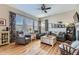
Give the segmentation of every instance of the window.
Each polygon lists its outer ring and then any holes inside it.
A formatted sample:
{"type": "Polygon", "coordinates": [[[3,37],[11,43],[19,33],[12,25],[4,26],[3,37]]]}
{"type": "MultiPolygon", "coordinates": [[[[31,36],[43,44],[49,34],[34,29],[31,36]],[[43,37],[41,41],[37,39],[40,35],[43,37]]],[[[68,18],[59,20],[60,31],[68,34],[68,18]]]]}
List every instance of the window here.
{"type": "MultiPolygon", "coordinates": [[[[29,18],[18,15],[16,15],[16,31],[24,31],[24,33],[30,33],[34,31],[33,27],[34,25],[33,24],[33,20],[29,18]]],[[[37,26],[37,23],[35,23],[35,26],[37,26]]]]}
{"type": "Polygon", "coordinates": [[[22,31],[23,29],[23,17],[19,15],[16,15],[16,31],[22,31]]]}
{"type": "Polygon", "coordinates": [[[34,30],[38,30],[38,21],[35,21],[34,19],[34,30]]]}
{"type": "Polygon", "coordinates": [[[31,19],[26,18],[25,20],[27,28],[27,32],[33,32],[33,20],[31,19]]]}
{"type": "Polygon", "coordinates": [[[33,20],[26,18],[26,24],[29,25],[33,25],[33,20]]]}
{"type": "Polygon", "coordinates": [[[23,25],[23,17],[18,15],[16,17],[16,25],[23,25]]]}

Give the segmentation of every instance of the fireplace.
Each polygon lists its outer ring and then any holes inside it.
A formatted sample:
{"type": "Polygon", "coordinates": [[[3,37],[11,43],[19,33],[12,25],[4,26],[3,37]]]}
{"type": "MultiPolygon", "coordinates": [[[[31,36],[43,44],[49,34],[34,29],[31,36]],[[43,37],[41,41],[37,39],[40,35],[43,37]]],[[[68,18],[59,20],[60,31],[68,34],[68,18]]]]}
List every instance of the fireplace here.
{"type": "Polygon", "coordinates": [[[78,40],[79,42],[79,30],[76,30],[76,40],[78,40]]]}
{"type": "Polygon", "coordinates": [[[76,30],[76,40],[79,40],[79,23],[77,23],[75,24],[76,30]]]}
{"type": "Polygon", "coordinates": [[[78,38],[77,39],[79,42],[79,31],[77,31],[78,38]]]}

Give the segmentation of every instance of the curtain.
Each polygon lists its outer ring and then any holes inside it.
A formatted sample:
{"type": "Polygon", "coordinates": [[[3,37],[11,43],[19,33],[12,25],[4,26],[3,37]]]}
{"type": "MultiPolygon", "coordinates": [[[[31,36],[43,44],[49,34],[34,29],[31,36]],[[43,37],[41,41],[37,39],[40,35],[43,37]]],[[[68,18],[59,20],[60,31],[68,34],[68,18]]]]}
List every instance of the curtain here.
{"type": "Polygon", "coordinates": [[[41,20],[39,20],[38,23],[38,32],[41,33],[41,20]]]}
{"type": "Polygon", "coordinates": [[[48,31],[48,20],[45,20],[45,31],[48,31]]]}
{"type": "Polygon", "coordinates": [[[10,42],[14,42],[16,38],[16,27],[15,26],[16,22],[15,17],[16,19],[16,14],[14,12],[10,12],[10,16],[9,14],[10,20],[10,42]]]}
{"type": "Polygon", "coordinates": [[[34,25],[35,21],[33,19],[33,32],[35,28],[34,25]]]}

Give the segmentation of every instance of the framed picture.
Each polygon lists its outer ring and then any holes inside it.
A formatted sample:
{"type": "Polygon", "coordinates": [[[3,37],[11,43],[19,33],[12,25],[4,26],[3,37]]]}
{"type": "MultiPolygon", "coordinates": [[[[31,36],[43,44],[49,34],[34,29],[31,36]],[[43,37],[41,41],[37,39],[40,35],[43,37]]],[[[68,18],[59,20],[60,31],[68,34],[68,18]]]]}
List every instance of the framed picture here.
{"type": "Polygon", "coordinates": [[[5,26],[6,24],[6,20],[2,18],[0,18],[0,26],[5,26]]]}

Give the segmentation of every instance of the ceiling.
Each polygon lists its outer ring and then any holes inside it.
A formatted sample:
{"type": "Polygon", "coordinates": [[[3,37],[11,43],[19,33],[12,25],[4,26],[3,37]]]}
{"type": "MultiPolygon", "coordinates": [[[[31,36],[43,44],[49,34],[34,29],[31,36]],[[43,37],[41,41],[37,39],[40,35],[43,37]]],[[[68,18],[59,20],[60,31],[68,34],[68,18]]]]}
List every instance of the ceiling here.
{"type": "Polygon", "coordinates": [[[69,11],[75,9],[75,6],[77,5],[69,4],[46,4],[45,3],[46,7],[50,7],[52,8],[48,10],[47,9],[48,13],[46,13],[41,10],[40,11],[41,4],[10,4],[12,5],[8,5],[10,6],[25,12],[30,14],[34,16],[39,18],[42,17],[53,15],[60,13],[69,11]]]}

